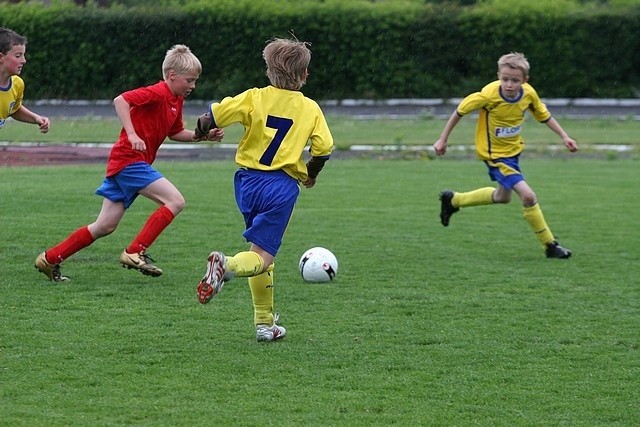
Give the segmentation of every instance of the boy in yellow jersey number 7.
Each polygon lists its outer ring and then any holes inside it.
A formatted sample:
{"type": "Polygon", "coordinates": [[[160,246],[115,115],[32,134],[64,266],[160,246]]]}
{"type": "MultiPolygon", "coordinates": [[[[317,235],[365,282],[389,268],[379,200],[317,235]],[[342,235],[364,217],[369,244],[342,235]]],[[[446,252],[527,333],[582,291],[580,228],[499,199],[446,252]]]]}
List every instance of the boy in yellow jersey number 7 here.
{"type": "Polygon", "coordinates": [[[479,92],[473,93],[464,98],[450,117],[440,137],[433,145],[436,154],[440,156],[446,154],[448,137],[462,117],[479,109],[475,140],[476,155],[486,164],[490,178],[498,183],[498,188],[489,187],[481,188],[468,192],[455,192],[447,190],[440,192],[441,207],[440,218],[443,226],[448,226],[451,216],[461,208],[498,203],[509,203],[513,190],[520,197],[523,207],[524,217],[542,245],[548,258],[569,258],[572,252],[557,243],[545,220],[535,194],[522,175],[519,164],[519,156],[525,146],[521,134],[525,111],[529,111],[537,121],[544,123],[554,132],[561,137],[565,146],[572,152],[578,151],[577,144],[563,129],[550,113],[532,86],[527,83],[530,66],[524,55],[520,53],[510,53],[501,57],[498,62],[498,80],[488,84],[479,92]]]}
{"type": "Polygon", "coordinates": [[[333,149],[333,139],[321,109],[316,102],[304,96],[299,90],[306,82],[311,54],[306,43],[295,40],[277,38],[271,40],[262,51],[267,67],[266,73],[271,83],[268,87],[250,89],[234,97],[228,97],[210,106],[209,111],[198,119],[196,135],[204,135],[212,128],[223,128],[234,123],[243,123],[245,132],[238,146],[235,159],[240,168],[235,172],[234,184],[236,201],[245,221],[244,237],[251,244],[250,249],[230,257],[216,251],[209,253],[206,274],[196,288],[199,302],[205,304],[222,289],[224,282],[234,277],[248,277],[254,308],[254,319],[257,341],[273,341],[284,337],[286,329],[276,324],[278,317],[274,312],[274,259],[278,251],[298,197],[301,183],[307,188],[313,187],[320,172],[333,149]],[[311,158],[305,165],[302,154],[309,141],[311,158]]]}

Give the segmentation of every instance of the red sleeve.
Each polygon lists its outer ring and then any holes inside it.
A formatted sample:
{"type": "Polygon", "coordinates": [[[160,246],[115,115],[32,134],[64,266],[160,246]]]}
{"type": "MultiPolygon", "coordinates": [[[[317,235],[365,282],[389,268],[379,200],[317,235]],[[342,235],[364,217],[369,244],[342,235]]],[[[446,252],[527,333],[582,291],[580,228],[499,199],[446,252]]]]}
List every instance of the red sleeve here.
{"type": "Polygon", "coordinates": [[[156,91],[152,90],[148,87],[142,87],[122,93],[123,98],[129,103],[131,107],[144,105],[151,102],[155,99],[159,99],[160,95],[156,91]]]}
{"type": "Polygon", "coordinates": [[[169,137],[175,135],[183,130],[184,130],[184,126],[182,114],[183,104],[183,100],[181,97],[178,103],[178,109],[179,113],[169,131],[168,134],[169,137]]]}

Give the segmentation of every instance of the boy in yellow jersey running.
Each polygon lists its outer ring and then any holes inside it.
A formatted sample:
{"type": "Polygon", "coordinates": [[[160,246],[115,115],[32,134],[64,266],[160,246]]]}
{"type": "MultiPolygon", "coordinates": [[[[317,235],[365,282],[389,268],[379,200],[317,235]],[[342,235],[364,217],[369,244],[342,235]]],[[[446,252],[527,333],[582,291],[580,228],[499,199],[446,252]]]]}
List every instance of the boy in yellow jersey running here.
{"type": "Polygon", "coordinates": [[[196,288],[199,303],[205,304],[222,289],[224,282],[236,277],[248,277],[254,308],[254,319],[257,341],[272,341],[285,337],[286,329],[276,324],[278,317],[274,312],[274,259],[279,249],[300,191],[299,183],[308,188],[313,187],[319,174],[333,149],[333,139],[321,109],[316,102],[304,96],[299,90],[306,82],[311,54],[306,42],[288,39],[277,38],[270,40],[262,52],[267,68],[266,73],[272,85],[261,88],[252,88],[234,97],[228,97],[210,106],[209,111],[198,119],[196,135],[204,135],[212,128],[223,128],[233,123],[242,123],[246,130],[237,148],[236,161],[239,166],[234,178],[235,198],[245,222],[244,238],[251,244],[249,250],[230,257],[216,251],[209,253],[206,273],[196,288]],[[302,154],[309,141],[311,158],[305,165],[302,154]]]}
{"type": "Polygon", "coordinates": [[[29,110],[22,104],[25,85],[23,80],[19,77],[26,62],[26,53],[27,39],[10,29],[0,27],[0,129],[4,126],[7,118],[11,117],[16,120],[27,123],[38,125],[41,133],[47,133],[49,130],[50,122],[48,118],[39,115],[29,110]]]}
{"type": "Polygon", "coordinates": [[[524,112],[529,111],[537,121],[544,123],[563,140],[564,145],[572,152],[578,151],[577,143],[569,136],[552,116],[532,86],[527,83],[530,66],[524,55],[520,53],[510,53],[501,57],[498,62],[498,80],[488,84],[479,92],[473,93],[464,98],[450,117],[440,137],[433,145],[436,154],[442,157],[446,152],[449,135],[462,117],[479,109],[475,140],[476,155],[486,164],[490,178],[498,183],[497,188],[489,187],[480,188],[469,192],[455,192],[447,190],[440,192],[441,207],[440,218],[443,226],[448,226],[451,216],[461,208],[498,203],[509,203],[513,190],[520,198],[523,206],[524,216],[544,249],[547,257],[565,259],[571,257],[572,251],[559,245],[548,227],[534,192],[524,179],[519,166],[519,156],[525,146],[521,133],[524,122],[524,112]]]}

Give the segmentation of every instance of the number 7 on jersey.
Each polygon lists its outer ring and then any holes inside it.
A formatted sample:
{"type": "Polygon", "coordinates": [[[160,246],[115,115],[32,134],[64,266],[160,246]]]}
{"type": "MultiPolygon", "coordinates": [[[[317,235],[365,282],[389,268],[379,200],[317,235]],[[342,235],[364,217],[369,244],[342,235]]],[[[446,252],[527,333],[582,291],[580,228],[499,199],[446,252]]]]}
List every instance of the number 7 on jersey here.
{"type": "Polygon", "coordinates": [[[286,135],[293,125],[293,119],[279,117],[268,115],[267,117],[266,126],[277,130],[272,140],[260,159],[259,163],[267,166],[271,165],[276,154],[286,135]]]}

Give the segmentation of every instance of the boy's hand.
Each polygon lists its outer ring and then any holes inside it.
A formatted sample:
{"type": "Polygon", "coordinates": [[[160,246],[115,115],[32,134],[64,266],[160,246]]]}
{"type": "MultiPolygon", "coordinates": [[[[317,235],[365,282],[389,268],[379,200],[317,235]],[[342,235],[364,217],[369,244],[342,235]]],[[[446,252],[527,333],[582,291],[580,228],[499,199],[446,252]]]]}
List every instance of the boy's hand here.
{"type": "Polygon", "coordinates": [[[569,137],[568,137],[563,140],[563,141],[565,145],[569,150],[570,152],[574,152],[578,151],[578,147],[576,141],[569,137]]]}
{"type": "Polygon", "coordinates": [[[128,135],[128,139],[133,149],[137,151],[146,151],[146,145],[144,141],[136,134],[132,134],[134,135],[128,135]]]}
{"type": "Polygon", "coordinates": [[[445,154],[447,150],[447,141],[441,138],[440,138],[433,144],[433,148],[436,154],[436,155],[441,156],[445,154]]]}
{"type": "Polygon", "coordinates": [[[307,188],[311,188],[315,185],[317,176],[316,178],[314,178],[308,177],[306,181],[303,182],[304,187],[307,188]]]}
{"type": "Polygon", "coordinates": [[[219,142],[223,140],[224,134],[224,130],[219,128],[214,128],[209,131],[209,132],[206,139],[210,141],[215,141],[219,142]]]}
{"type": "Polygon", "coordinates": [[[209,131],[206,135],[201,135],[198,131],[194,131],[192,135],[191,140],[195,142],[206,141],[213,141],[220,142],[224,136],[224,129],[214,128],[209,131]]]}
{"type": "Polygon", "coordinates": [[[201,136],[197,133],[199,132],[194,131],[192,134],[191,141],[195,142],[199,142],[205,140],[206,138],[205,134],[201,136]]]}
{"type": "Polygon", "coordinates": [[[50,125],[50,121],[48,117],[38,116],[36,120],[37,125],[38,124],[40,132],[43,133],[47,133],[49,130],[50,125]]]}

